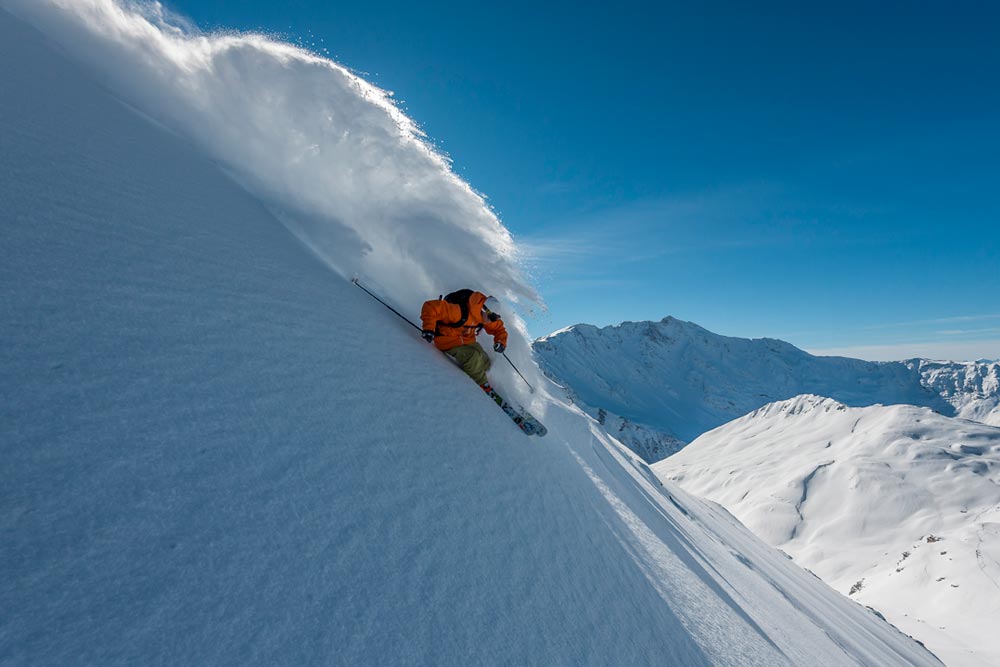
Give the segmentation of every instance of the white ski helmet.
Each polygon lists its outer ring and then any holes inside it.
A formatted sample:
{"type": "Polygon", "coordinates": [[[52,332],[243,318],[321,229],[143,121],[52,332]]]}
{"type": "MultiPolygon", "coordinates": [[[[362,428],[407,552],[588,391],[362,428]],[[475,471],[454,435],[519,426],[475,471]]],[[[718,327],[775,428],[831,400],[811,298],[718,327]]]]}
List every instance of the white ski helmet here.
{"type": "Polygon", "coordinates": [[[500,305],[499,300],[492,296],[488,296],[484,303],[483,307],[484,313],[490,321],[494,321],[500,318],[499,311],[500,305]],[[495,315],[495,317],[488,317],[491,315],[495,315]]]}

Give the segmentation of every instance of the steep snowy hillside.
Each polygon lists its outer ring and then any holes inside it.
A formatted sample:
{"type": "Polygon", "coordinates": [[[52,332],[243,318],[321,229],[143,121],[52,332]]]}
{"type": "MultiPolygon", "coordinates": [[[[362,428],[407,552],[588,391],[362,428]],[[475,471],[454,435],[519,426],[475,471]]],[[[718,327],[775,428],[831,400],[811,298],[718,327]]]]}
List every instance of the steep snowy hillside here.
{"type": "MultiPolygon", "coordinates": [[[[0,509],[0,664],[425,664],[940,665],[929,652],[885,622],[796,567],[722,511],[664,483],[578,411],[538,391],[529,405],[551,429],[544,440],[528,439],[472,384],[401,321],[328,268],[358,252],[363,267],[395,297],[414,292],[387,258],[439,278],[434,252],[493,247],[500,290],[528,293],[504,258],[502,227],[470,220],[467,231],[419,238],[413,227],[436,228],[467,201],[440,187],[404,132],[400,144],[386,144],[385,107],[359,84],[329,103],[329,132],[352,136],[327,173],[347,217],[375,209],[365,159],[382,159],[378,173],[425,205],[412,219],[373,220],[363,243],[317,244],[326,219],[315,210],[312,230],[290,223],[275,185],[240,174],[211,141],[135,92],[154,81],[161,102],[185,110],[192,91],[204,91],[194,108],[206,119],[260,115],[277,103],[270,122],[306,147],[316,140],[281,103],[283,91],[336,90],[339,69],[258,37],[196,37],[162,22],[153,4],[144,16],[105,0],[0,0],[0,361],[0,456],[5,464],[0,509]],[[384,147],[377,157],[350,147],[384,147]]],[[[277,150],[246,169],[295,177],[297,157],[277,150]]],[[[262,140],[249,124],[246,143],[262,140]]]]}
{"type": "Polygon", "coordinates": [[[720,503],[757,534],[788,553],[840,591],[880,610],[889,620],[929,645],[948,665],[1000,665],[1000,639],[995,631],[1000,623],[1000,428],[949,418],[923,408],[901,406],[850,408],[829,398],[802,396],[767,406],[698,438],[681,452],[653,466],[661,478],[677,481],[688,491],[720,503]]]}
{"type": "Polygon", "coordinates": [[[770,402],[808,393],[832,397],[848,405],[907,404],[929,407],[941,412],[995,424],[1000,417],[1000,363],[963,364],[917,361],[881,363],[838,357],[815,357],[781,340],[733,338],[714,334],[696,325],[668,317],[659,322],[630,322],[603,328],[580,324],[534,341],[533,348],[544,370],[567,388],[573,398],[594,417],[605,410],[609,431],[651,462],[667,456],[701,434],[770,402]]]}

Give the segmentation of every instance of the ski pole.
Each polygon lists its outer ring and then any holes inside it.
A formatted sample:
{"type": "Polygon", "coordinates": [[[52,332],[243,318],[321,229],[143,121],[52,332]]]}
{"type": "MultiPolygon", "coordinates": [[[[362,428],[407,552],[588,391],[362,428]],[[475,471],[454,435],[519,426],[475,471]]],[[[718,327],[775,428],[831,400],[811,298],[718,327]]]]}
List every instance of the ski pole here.
{"type": "Polygon", "coordinates": [[[419,331],[421,331],[420,327],[419,327],[380,298],[360,284],[357,277],[353,277],[352,282],[361,289],[409,324],[419,331]]]}
{"type": "Polygon", "coordinates": [[[535,392],[532,385],[528,382],[506,354],[506,352],[501,353],[515,371],[528,386],[531,393],[535,392]]]}

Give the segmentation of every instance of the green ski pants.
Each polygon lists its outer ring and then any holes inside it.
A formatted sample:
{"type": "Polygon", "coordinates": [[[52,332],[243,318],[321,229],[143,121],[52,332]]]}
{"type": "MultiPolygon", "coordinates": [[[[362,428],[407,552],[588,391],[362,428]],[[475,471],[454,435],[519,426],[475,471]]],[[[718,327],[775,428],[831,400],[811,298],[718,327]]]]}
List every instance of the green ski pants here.
{"type": "Polygon", "coordinates": [[[487,383],[486,371],[491,367],[491,361],[484,349],[477,342],[449,349],[444,353],[455,359],[465,372],[480,385],[487,383]]]}

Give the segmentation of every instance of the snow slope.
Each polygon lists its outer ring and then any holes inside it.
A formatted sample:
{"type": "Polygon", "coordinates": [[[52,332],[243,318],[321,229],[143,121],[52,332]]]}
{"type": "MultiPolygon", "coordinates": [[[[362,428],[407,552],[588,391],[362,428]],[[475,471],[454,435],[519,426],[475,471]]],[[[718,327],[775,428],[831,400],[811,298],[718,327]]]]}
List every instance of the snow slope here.
{"type": "MultiPolygon", "coordinates": [[[[187,107],[195,72],[234,80],[195,104],[204,118],[265,111],[288,91],[326,89],[343,72],[290,48],[253,37],[190,36],[142,6],[146,17],[112,3],[0,0],[0,311],[0,456],[5,463],[0,508],[0,664],[421,664],[940,665],[929,652],[863,607],[844,598],[758,540],[728,514],[656,479],[652,472],[577,410],[539,391],[529,404],[551,430],[544,440],[526,438],[481,392],[401,321],[339,276],[358,263],[394,298],[417,311],[421,286],[400,278],[396,260],[442,282],[447,267],[423,265],[443,250],[460,255],[476,243],[493,249],[498,289],[527,295],[488,212],[453,234],[414,235],[412,227],[436,228],[462,204],[434,186],[424,161],[411,161],[410,136],[380,157],[388,171],[415,181],[413,196],[428,198],[421,219],[353,222],[369,249],[346,232],[328,247],[316,242],[327,219],[315,210],[314,229],[295,224],[274,185],[247,173],[294,173],[296,156],[278,151],[246,166],[161,106],[187,107]],[[156,103],[137,93],[162,69],[156,103]],[[250,59],[211,60],[220,51],[250,59]]],[[[375,119],[396,114],[360,84],[335,101],[360,146],[376,144],[387,136],[375,119]]],[[[371,156],[348,151],[331,160],[341,206],[379,209],[361,174],[342,162],[371,156]]],[[[510,376],[498,368],[496,378],[517,392],[510,376]]]]}
{"type": "Polygon", "coordinates": [[[609,430],[650,462],[665,457],[705,432],[771,402],[809,393],[832,397],[848,405],[909,404],[930,407],[940,412],[1000,425],[1000,363],[960,363],[919,360],[883,363],[836,357],[815,357],[781,340],[732,338],[715,334],[693,324],[668,317],[659,322],[629,322],[602,328],[579,324],[534,341],[533,348],[544,370],[566,387],[585,410],[596,416],[601,409],[608,413],[609,430]]]}
{"type": "Polygon", "coordinates": [[[791,555],[838,590],[882,611],[890,621],[924,642],[949,665],[1000,665],[1000,640],[995,632],[1000,622],[1000,429],[937,414],[928,409],[909,406],[875,406],[853,409],[831,399],[807,395],[769,405],[699,437],[679,453],[653,466],[660,476],[680,483],[686,490],[722,504],[755,533],[791,555]]]}

